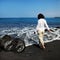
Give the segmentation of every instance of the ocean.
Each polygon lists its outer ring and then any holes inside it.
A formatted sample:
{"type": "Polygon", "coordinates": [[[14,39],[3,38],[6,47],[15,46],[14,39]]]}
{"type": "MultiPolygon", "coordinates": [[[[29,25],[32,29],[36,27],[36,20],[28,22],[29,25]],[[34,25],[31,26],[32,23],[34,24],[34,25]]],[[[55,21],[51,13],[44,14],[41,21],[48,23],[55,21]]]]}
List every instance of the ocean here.
{"type": "MultiPolygon", "coordinates": [[[[10,35],[14,37],[21,37],[21,35],[26,34],[24,35],[25,36],[24,41],[25,41],[27,47],[28,46],[34,44],[34,43],[37,44],[38,43],[38,41],[36,42],[36,40],[38,40],[36,37],[37,35],[35,35],[33,33],[35,31],[35,28],[36,28],[37,22],[39,20],[37,18],[0,18],[0,38],[5,35],[10,35]],[[34,41],[30,40],[30,38],[33,38],[34,37],[35,38],[34,41]],[[34,37],[35,36],[35,37],[34,37]]],[[[60,18],[46,18],[46,20],[50,28],[60,27],[60,18]]],[[[58,31],[59,32],[58,35],[60,37],[59,33],[60,34],[60,29],[58,29],[58,31]]],[[[53,40],[53,39],[48,40],[48,41],[53,40]]],[[[46,39],[45,39],[46,40],[46,39]]]]}
{"type": "MultiPolygon", "coordinates": [[[[8,27],[6,28],[10,27],[8,28],[13,27],[21,27],[19,28],[30,26],[36,26],[37,22],[38,19],[36,18],[0,18],[0,28],[8,27]]],[[[60,18],[46,18],[46,20],[49,26],[51,27],[55,27],[60,26],[60,18]]]]}

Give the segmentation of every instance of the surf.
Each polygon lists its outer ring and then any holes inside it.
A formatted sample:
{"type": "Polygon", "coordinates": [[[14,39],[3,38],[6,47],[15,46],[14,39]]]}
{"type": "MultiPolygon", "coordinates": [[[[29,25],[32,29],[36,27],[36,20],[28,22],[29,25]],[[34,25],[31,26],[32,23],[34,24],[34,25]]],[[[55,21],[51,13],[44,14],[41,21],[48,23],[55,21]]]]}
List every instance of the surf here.
{"type": "MultiPolygon", "coordinates": [[[[34,27],[25,27],[21,29],[22,28],[13,27],[15,28],[12,28],[8,29],[10,28],[5,28],[2,30],[0,30],[0,38],[1,38],[5,35],[11,35],[9,36],[14,37],[18,38],[16,37],[23,39],[25,43],[25,45],[26,47],[34,44],[39,44],[39,42],[38,35],[33,33],[36,31],[34,27]],[[23,38],[24,36],[24,40],[23,38]]],[[[52,32],[45,32],[44,37],[44,42],[46,43],[51,42],[55,40],[60,40],[60,28],[55,28],[51,27],[50,29],[54,31],[52,32]]]]}

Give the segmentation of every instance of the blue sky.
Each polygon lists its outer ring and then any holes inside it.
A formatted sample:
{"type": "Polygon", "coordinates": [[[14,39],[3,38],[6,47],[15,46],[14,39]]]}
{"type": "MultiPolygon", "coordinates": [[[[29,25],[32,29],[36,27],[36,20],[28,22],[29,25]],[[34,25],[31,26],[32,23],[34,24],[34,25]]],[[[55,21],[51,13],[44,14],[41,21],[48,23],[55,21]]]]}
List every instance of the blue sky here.
{"type": "Polygon", "coordinates": [[[42,13],[47,17],[56,17],[54,16],[60,17],[60,0],[0,0],[0,17],[37,17],[37,14],[42,13]]]}

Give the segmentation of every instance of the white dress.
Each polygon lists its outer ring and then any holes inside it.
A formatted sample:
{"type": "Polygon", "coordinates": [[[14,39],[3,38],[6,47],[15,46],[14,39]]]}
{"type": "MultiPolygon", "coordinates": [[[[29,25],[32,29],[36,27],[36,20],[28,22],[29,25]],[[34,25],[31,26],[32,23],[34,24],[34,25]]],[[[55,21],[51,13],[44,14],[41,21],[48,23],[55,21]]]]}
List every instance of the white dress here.
{"type": "Polygon", "coordinates": [[[50,30],[49,29],[49,28],[45,19],[39,19],[38,22],[36,29],[37,30],[45,32],[43,31],[46,29],[50,30]]]}

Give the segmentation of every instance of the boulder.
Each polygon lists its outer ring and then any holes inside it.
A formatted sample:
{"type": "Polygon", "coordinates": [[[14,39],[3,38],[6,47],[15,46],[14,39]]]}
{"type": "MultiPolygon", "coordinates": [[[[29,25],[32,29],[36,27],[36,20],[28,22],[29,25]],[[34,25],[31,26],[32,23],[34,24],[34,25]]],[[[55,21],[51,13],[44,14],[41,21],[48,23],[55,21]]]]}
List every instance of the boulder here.
{"type": "Polygon", "coordinates": [[[11,36],[7,35],[6,35],[2,37],[0,41],[0,46],[1,46],[5,49],[3,50],[10,51],[12,50],[13,52],[15,50],[17,52],[22,52],[24,50],[25,46],[25,45],[24,41],[19,38],[12,38],[11,36]]]}
{"type": "Polygon", "coordinates": [[[18,53],[23,51],[25,49],[25,45],[24,41],[19,38],[15,38],[12,42],[13,48],[12,46],[12,50],[18,52],[18,53]]]}

